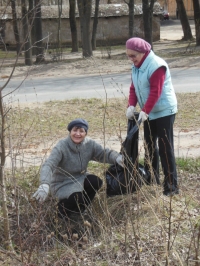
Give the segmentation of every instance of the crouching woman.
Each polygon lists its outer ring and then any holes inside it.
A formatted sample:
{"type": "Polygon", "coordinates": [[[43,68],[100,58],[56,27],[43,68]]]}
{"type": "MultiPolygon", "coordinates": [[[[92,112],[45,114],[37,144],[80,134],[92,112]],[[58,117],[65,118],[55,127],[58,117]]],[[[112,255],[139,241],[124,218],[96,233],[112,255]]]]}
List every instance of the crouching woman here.
{"type": "Polygon", "coordinates": [[[83,119],[79,118],[70,122],[67,128],[70,134],[64,139],[60,140],[52,150],[51,154],[42,166],[40,174],[40,186],[33,196],[42,203],[47,197],[50,191],[52,196],[58,200],[58,215],[63,218],[65,217],[69,217],[75,213],[79,214],[84,211],[94,198],[96,193],[102,187],[102,180],[97,176],[87,172],[88,163],[92,160],[97,162],[114,164],[116,162],[121,165],[123,164],[122,157],[118,152],[104,148],[92,139],[86,137],[88,130],[88,122],[83,119]]]}

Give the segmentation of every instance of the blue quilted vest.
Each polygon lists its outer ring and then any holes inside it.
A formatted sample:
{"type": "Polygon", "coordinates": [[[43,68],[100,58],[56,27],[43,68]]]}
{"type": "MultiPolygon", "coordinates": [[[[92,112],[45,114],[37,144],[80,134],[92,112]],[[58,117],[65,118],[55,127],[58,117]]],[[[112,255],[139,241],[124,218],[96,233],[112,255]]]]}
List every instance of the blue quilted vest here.
{"type": "Polygon", "coordinates": [[[159,99],[153,108],[149,115],[149,119],[151,120],[170,115],[177,113],[177,101],[174,89],[172,84],[170,72],[167,63],[161,58],[155,55],[152,50],[144,61],[140,68],[138,68],[133,65],[132,68],[132,78],[136,93],[137,98],[141,109],[142,109],[146,102],[148,98],[150,91],[150,83],[149,81],[151,76],[156,70],[162,66],[166,66],[166,72],[165,79],[161,95],[159,99]]]}

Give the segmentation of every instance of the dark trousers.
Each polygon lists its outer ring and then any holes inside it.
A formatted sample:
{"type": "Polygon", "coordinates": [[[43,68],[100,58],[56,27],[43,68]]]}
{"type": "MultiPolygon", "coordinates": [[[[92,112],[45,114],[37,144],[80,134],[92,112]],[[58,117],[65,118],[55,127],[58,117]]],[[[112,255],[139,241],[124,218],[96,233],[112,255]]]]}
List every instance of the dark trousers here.
{"type": "Polygon", "coordinates": [[[144,129],[145,151],[145,170],[151,172],[151,177],[153,176],[158,184],[159,182],[159,157],[160,155],[161,165],[163,170],[164,176],[164,191],[173,191],[177,189],[177,175],[175,159],[174,152],[173,129],[173,125],[175,120],[175,115],[171,115],[153,120],[146,120],[144,123],[144,129]]]}
{"type": "Polygon", "coordinates": [[[76,192],[70,195],[69,198],[61,200],[58,203],[58,215],[61,217],[66,216],[70,216],[70,214],[83,212],[86,208],[92,201],[94,198],[96,193],[101,187],[103,182],[100,178],[94,175],[87,175],[87,177],[84,182],[84,191],[82,192],[76,192]]]}

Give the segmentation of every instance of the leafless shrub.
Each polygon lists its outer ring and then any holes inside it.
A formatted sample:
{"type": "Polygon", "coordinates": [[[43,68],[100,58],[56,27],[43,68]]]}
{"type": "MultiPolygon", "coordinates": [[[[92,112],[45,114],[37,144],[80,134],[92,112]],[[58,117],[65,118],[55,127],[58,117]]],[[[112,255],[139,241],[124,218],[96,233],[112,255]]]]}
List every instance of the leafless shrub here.
{"type": "MultiPolygon", "coordinates": [[[[95,173],[104,180],[104,186],[96,196],[93,203],[82,218],[81,227],[82,232],[81,236],[74,234],[69,222],[60,220],[57,216],[56,203],[51,197],[42,205],[31,198],[38,185],[40,165],[56,140],[66,134],[66,115],[70,120],[81,114],[90,121],[91,135],[101,137],[106,147],[106,139],[115,134],[121,142],[126,131],[126,122],[124,118],[124,111],[125,101],[116,99],[102,101],[94,99],[84,100],[75,99],[71,101],[61,102],[52,102],[45,105],[37,105],[32,109],[31,107],[11,106],[5,108],[7,114],[6,127],[7,132],[5,144],[7,159],[10,158],[10,163],[5,168],[8,214],[10,225],[10,233],[14,252],[6,251],[4,245],[4,230],[1,222],[0,231],[0,251],[2,263],[14,265],[119,265],[140,265],[144,266],[153,265],[199,265],[199,240],[200,236],[199,221],[199,170],[198,166],[191,174],[191,167],[187,170],[178,169],[180,178],[180,195],[170,198],[162,197],[162,188],[154,183],[150,186],[144,185],[139,187],[136,193],[106,198],[106,188],[104,172],[108,165],[89,164],[89,171],[95,173]],[[40,154],[40,163],[33,161],[41,144],[45,144],[40,154]],[[28,151],[32,153],[32,166],[26,156],[28,151]],[[77,111],[72,114],[71,110],[74,105],[78,106],[77,111]]],[[[196,96],[192,96],[192,107],[196,104],[196,96]]],[[[184,126],[181,111],[179,115],[182,126],[184,126]]],[[[3,221],[2,208],[0,214],[0,220],[3,221]]],[[[184,98],[181,102],[185,110],[184,98]]]]}

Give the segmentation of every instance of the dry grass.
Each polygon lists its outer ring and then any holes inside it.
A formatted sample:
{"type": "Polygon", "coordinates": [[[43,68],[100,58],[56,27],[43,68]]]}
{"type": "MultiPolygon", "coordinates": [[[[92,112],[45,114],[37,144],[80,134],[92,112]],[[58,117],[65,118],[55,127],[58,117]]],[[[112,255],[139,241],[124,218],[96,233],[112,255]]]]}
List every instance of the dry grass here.
{"type": "MultiPolygon", "coordinates": [[[[20,135],[24,139],[24,143],[35,144],[33,143],[41,142],[45,138],[50,139],[54,138],[58,139],[66,134],[66,125],[73,119],[80,117],[85,118],[89,123],[89,134],[92,138],[98,135],[102,135],[105,133],[109,135],[117,135],[121,132],[126,134],[127,120],[126,122],[125,112],[127,104],[127,99],[125,98],[108,99],[107,102],[100,99],[77,99],[66,101],[56,101],[43,104],[32,104],[31,106],[23,107],[14,107],[9,113],[9,120],[10,128],[15,128],[12,132],[13,138],[16,140],[20,135]]],[[[177,94],[179,112],[177,114],[174,127],[180,131],[185,131],[198,130],[200,126],[200,110],[199,106],[200,98],[200,93],[187,93],[185,94],[177,94]]]]}
{"type": "MultiPolygon", "coordinates": [[[[154,185],[150,186],[144,186],[132,195],[126,195],[107,198],[104,172],[107,166],[94,163],[89,164],[89,171],[98,175],[104,180],[104,186],[98,194],[88,212],[88,218],[92,220],[92,228],[83,225],[85,238],[75,239],[71,236],[66,237],[68,230],[68,225],[57,220],[55,203],[50,199],[42,205],[32,201],[32,196],[38,185],[39,166],[6,169],[9,214],[11,226],[12,239],[16,254],[5,251],[2,223],[2,215],[0,215],[1,224],[0,229],[0,265],[21,265],[25,266],[46,265],[88,265],[102,266],[133,265],[149,266],[166,265],[179,265],[200,266],[200,260],[199,242],[200,236],[200,199],[199,195],[200,187],[199,182],[200,158],[190,160],[179,158],[177,165],[181,194],[170,199],[162,196],[162,187],[154,185]]],[[[13,107],[8,114],[8,133],[7,144],[12,146],[17,155],[31,147],[37,149],[40,143],[65,136],[67,123],[72,119],[82,117],[88,120],[90,126],[89,135],[102,137],[122,134],[126,134],[126,123],[125,112],[127,100],[123,99],[110,99],[106,102],[98,99],[65,101],[61,102],[50,102],[45,104],[28,107],[13,107]]],[[[179,110],[176,119],[175,128],[180,131],[199,130],[200,122],[199,118],[200,114],[199,103],[200,93],[193,94],[178,94],[179,110]]]]}
{"type": "MultiPolygon", "coordinates": [[[[77,240],[72,237],[66,237],[68,230],[68,225],[56,219],[55,203],[50,199],[42,206],[30,200],[35,187],[30,186],[34,183],[35,175],[33,171],[26,176],[29,180],[29,185],[22,182],[17,185],[17,197],[13,195],[13,190],[14,186],[10,184],[9,193],[9,209],[12,228],[12,239],[18,256],[8,253],[7,257],[3,256],[1,258],[5,265],[108,265],[140,265],[144,266],[161,265],[197,265],[195,261],[199,262],[198,256],[199,248],[200,213],[199,206],[200,201],[199,194],[199,184],[200,177],[197,173],[189,174],[189,172],[179,169],[181,194],[172,198],[162,197],[162,188],[155,186],[143,186],[138,192],[131,195],[116,196],[109,198],[105,198],[105,185],[101,190],[96,197],[91,207],[88,211],[88,216],[93,221],[92,228],[85,227],[83,238],[77,240]],[[17,217],[17,205],[19,214],[17,217]],[[22,258],[25,263],[21,263],[22,258]]],[[[90,169],[103,178],[103,169],[100,165],[94,169],[90,165],[90,169]]]]}

